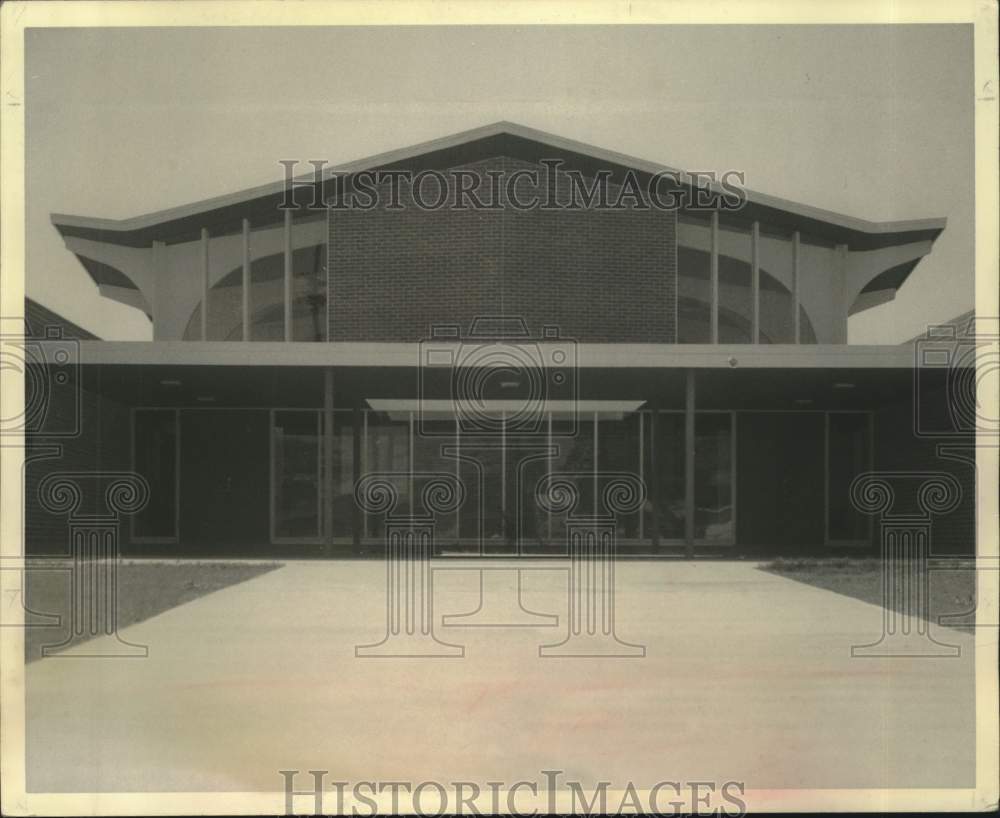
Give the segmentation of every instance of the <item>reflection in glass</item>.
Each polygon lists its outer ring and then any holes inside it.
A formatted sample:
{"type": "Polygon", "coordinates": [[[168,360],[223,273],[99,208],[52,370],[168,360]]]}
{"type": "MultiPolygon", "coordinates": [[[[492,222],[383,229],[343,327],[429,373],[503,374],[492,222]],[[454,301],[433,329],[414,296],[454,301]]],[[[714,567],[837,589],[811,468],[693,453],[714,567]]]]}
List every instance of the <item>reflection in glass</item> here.
{"type": "MultiPolygon", "coordinates": [[[[399,502],[393,514],[408,514],[411,508],[409,471],[410,453],[410,423],[408,419],[393,419],[386,413],[365,411],[363,415],[364,429],[364,440],[362,451],[361,476],[374,473],[391,473],[399,475],[390,479],[399,494],[399,502]]],[[[381,541],[384,536],[384,513],[365,513],[365,537],[381,541]]]]}
{"type": "Polygon", "coordinates": [[[732,473],[732,422],[730,413],[697,413],[695,420],[695,539],[711,542],[731,542],[733,538],[732,473]]]}
{"type": "MultiPolygon", "coordinates": [[[[602,499],[604,489],[612,474],[625,474],[640,478],[643,472],[640,455],[640,434],[641,412],[632,412],[612,417],[603,416],[598,425],[598,490],[602,499]]],[[[617,535],[619,540],[636,539],[640,537],[640,511],[617,516],[617,535]]],[[[601,508],[601,513],[607,513],[608,509],[601,508]]]]}
{"type": "Polygon", "coordinates": [[[320,536],[321,461],[320,412],[313,410],[275,410],[272,432],[272,451],[274,475],[273,518],[274,534],[275,538],[302,539],[314,539],[320,536]]]}
{"type": "MultiPolygon", "coordinates": [[[[419,478],[421,474],[439,474],[452,475],[456,474],[457,458],[449,454],[455,446],[455,431],[456,425],[454,419],[443,414],[440,418],[434,418],[426,411],[420,422],[414,424],[415,437],[413,443],[413,449],[416,497],[415,501],[419,503],[420,493],[427,480],[419,478]]],[[[458,516],[456,512],[441,513],[425,508],[418,507],[418,513],[434,514],[435,526],[435,542],[438,547],[454,544],[458,537],[458,516]]]]}
{"type": "Polygon", "coordinates": [[[333,439],[331,471],[332,483],[332,506],[331,525],[334,538],[340,540],[351,539],[356,512],[354,498],[354,484],[355,480],[354,465],[354,412],[350,410],[335,410],[333,414],[333,439]]]}
{"type": "Polygon", "coordinates": [[[680,540],[684,538],[685,508],[684,414],[677,412],[659,412],[647,414],[650,425],[649,436],[652,445],[647,447],[645,452],[646,462],[647,486],[650,498],[644,510],[644,529],[649,537],[656,530],[662,540],[680,540]]]}

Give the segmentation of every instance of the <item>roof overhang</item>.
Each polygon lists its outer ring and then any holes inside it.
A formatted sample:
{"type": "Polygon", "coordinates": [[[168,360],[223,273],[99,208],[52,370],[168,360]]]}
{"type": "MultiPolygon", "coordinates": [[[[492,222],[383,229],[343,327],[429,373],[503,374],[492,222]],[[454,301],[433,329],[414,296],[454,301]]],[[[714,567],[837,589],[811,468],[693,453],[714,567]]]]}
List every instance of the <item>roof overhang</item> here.
{"type": "MultiPolygon", "coordinates": [[[[306,342],[225,342],[167,341],[145,342],[81,341],[79,347],[80,363],[84,365],[177,365],[190,366],[396,368],[417,370],[422,366],[426,348],[420,343],[306,342]]],[[[877,369],[910,368],[920,365],[912,346],[864,345],[729,345],[675,344],[603,344],[581,343],[575,345],[576,367],[583,369],[781,369],[844,368],[877,369]]],[[[543,366],[552,366],[553,353],[565,349],[565,344],[529,343],[521,344],[505,342],[505,346],[522,347],[524,359],[539,360],[543,366]]],[[[452,349],[458,357],[461,345],[436,341],[434,351],[452,349]]]]}
{"type": "MultiPolygon", "coordinates": [[[[410,169],[447,169],[480,159],[505,156],[536,162],[542,158],[561,158],[569,168],[586,173],[605,168],[615,179],[632,170],[641,180],[662,172],[691,179],[679,169],[593,146],[508,122],[497,123],[324,169],[321,177],[322,199],[332,193],[334,178],[366,171],[410,169]]],[[[275,223],[280,216],[278,205],[286,196],[286,181],[281,181],[177,207],[121,220],[54,214],[51,220],[64,238],[78,237],[132,247],[150,247],[153,242],[177,243],[196,240],[202,227],[219,236],[240,231],[243,218],[258,226],[275,223]]],[[[747,203],[738,215],[748,221],[756,220],[780,230],[795,230],[832,244],[847,244],[851,249],[866,250],[907,242],[936,239],[946,225],[946,218],[885,222],[868,221],[746,189],[747,203]]],[[[309,183],[316,184],[312,173],[296,178],[297,193],[305,201],[312,201],[312,193],[306,189],[309,183]]],[[[693,180],[690,186],[723,193],[718,184],[693,180]]]]}

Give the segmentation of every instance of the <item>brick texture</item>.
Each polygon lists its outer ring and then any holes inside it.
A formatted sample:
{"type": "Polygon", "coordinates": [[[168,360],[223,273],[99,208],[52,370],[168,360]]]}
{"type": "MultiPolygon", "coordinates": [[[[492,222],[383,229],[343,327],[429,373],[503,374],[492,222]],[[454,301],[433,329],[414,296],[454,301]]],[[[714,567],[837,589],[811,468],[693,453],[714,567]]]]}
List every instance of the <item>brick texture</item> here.
{"type": "MultiPolygon", "coordinates": [[[[477,315],[522,317],[534,336],[545,326],[558,326],[562,335],[583,342],[626,342],[671,343],[676,341],[676,214],[653,209],[551,211],[539,209],[520,211],[510,207],[501,191],[499,210],[451,209],[424,210],[415,206],[404,185],[400,210],[387,209],[387,188],[382,191],[380,208],[331,210],[329,256],[330,340],[415,342],[427,337],[433,324],[457,324],[465,330],[477,315]]],[[[503,182],[516,170],[537,170],[544,185],[544,167],[500,157],[464,166],[488,181],[487,172],[504,173],[503,182]]],[[[544,194],[523,177],[515,190],[521,202],[537,193],[544,201],[544,194]]],[[[557,201],[568,201],[572,192],[567,177],[558,176],[557,201]]],[[[437,183],[431,178],[422,187],[426,201],[437,197],[437,183]]],[[[485,185],[479,198],[490,201],[485,185]]],[[[618,189],[610,185],[612,201],[618,189]]]]}

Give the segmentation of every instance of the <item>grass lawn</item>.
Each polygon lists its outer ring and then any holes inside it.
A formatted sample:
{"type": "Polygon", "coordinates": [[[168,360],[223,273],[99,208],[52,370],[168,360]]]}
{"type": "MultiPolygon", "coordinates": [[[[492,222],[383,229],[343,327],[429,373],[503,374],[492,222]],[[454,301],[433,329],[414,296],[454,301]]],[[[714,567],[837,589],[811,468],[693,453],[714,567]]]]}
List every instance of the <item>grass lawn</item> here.
{"type": "MultiPolygon", "coordinates": [[[[171,608],[218,590],[250,579],[279,567],[279,563],[202,562],[123,562],[118,569],[118,628],[145,620],[171,608]]],[[[59,614],[61,625],[25,628],[25,661],[29,662],[42,658],[41,646],[61,643],[68,635],[70,627],[70,577],[69,562],[57,564],[67,570],[26,570],[25,597],[27,607],[38,613],[59,614]]]]}
{"type": "MultiPolygon", "coordinates": [[[[822,558],[778,559],[759,566],[763,569],[795,580],[878,605],[883,605],[881,560],[873,558],[859,559],[858,558],[822,558]]],[[[975,571],[972,561],[955,560],[947,562],[948,570],[937,570],[938,566],[933,564],[929,573],[929,610],[927,619],[936,625],[939,616],[966,613],[974,610],[976,602],[975,571]]],[[[970,625],[953,625],[956,629],[971,633],[975,629],[970,625]]],[[[971,614],[967,619],[973,621],[971,614]]]]}

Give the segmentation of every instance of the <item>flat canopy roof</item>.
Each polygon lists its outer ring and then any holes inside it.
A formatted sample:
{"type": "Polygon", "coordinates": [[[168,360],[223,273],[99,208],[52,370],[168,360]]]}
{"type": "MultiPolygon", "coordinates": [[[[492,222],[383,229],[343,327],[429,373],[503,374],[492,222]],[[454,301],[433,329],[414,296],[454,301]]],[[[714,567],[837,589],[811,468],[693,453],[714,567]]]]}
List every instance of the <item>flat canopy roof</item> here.
{"type": "MultiPolygon", "coordinates": [[[[648,409],[683,411],[685,407],[687,372],[695,372],[696,407],[700,410],[858,410],[910,400],[918,386],[921,394],[946,388],[950,373],[940,370],[917,373],[913,368],[717,368],[713,369],[653,368],[608,369],[588,368],[579,371],[575,390],[556,397],[518,394],[511,409],[536,411],[541,401],[547,399],[546,410],[555,410],[557,417],[570,405],[582,418],[595,411],[606,420],[612,411],[626,413],[648,409]]],[[[89,392],[107,396],[125,407],[177,407],[195,410],[322,408],[326,383],[323,368],[304,366],[220,366],[105,364],[80,367],[79,385],[89,392]]],[[[334,368],[333,373],[333,398],[336,409],[349,412],[358,407],[395,413],[399,419],[407,419],[409,410],[421,405],[447,409],[452,416],[454,390],[449,378],[435,379],[412,367],[334,368]]],[[[497,417],[494,411],[509,405],[486,395],[487,409],[467,412],[466,417],[497,417]]]]}
{"type": "Polygon", "coordinates": [[[560,400],[541,400],[536,403],[523,400],[490,399],[478,401],[443,399],[368,398],[366,402],[373,411],[386,413],[391,420],[407,420],[411,413],[419,412],[423,417],[434,416],[450,420],[458,416],[482,416],[499,417],[503,414],[518,414],[530,408],[531,412],[573,417],[599,415],[603,419],[619,419],[625,415],[636,411],[646,402],[641,400],[606,400],[596,399],[560,400]]]}
{"type": "MultiPolygon", "coordinates": [[[[420,169],[445,170],[483,159],[506,156],[536,163],[545,158],[560,158],[567,167],[591,176],[598,170],[609,170],[612,180],[620,179],[631,170],[641,182],[658,173],[679,174],[692,182],[687,186],[721,192],[719,185],[692,179],[679,169],[582,143],[510,122],[500,122],[396,150],[324,168],[320,186],[322,200],[333,194],[333,179],[366,171],[420,169]]],[[[150,247],[153,241],[176,243],[196,240],[202,227],[217,235],[239,232],[244,217],[259,226],[276,222],[281,213],[277,205],[285,198],[286,184],[284,180],[173,208],[120,220],[52,213],[51,220],[63,237],[77,237],[133,247],[150,247]]],[[[843,243],[855,250],[867,250],[911,241],[934,240],[946,226],[946,218],[936,218],[889,222],[872,222],[746,189],[747,204],[739,213],[740,218],[759,221],[774,228],[801,233],[832,244],[843,243]]],[[[298,186],[301,201],[311,201],[313,192],[298,186]]],[[[311,173],[296,178],[299,182],[316,184],[311,173]]]]}
{"type": "MultiPolygon", "coordinates": [[[[80,363],[85,364],[221,366],[262,366],[372,368],[389,367],[420,369],[426,349],[420,343],[180,341],[135,342],[79,341],[80,363]]],[[[573,345],[576,367],[602,369],[643,369],[702,368],[709,369],[770,368],[807,369],[814,368],[893,369],[928,365],[941,366],[923,360],[915,346],[858,345],[622,344],[581,343],[573,345]]],[[[551,363],[554,351],[566,348],[566,344],[528,343],[519,344],[505,341],[504,346],[522,348],[521,360],[540,360],[543,366],[565,367],[551,363]]],[[[452,349],[458,354],[461,344],[435,341],[435,350],[452,349]]],[[[42,346],[54,343],[53,350],[64,348],[65,342],[39,342],[42,346]]]]}

